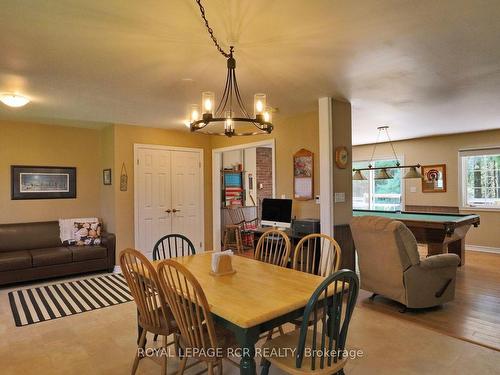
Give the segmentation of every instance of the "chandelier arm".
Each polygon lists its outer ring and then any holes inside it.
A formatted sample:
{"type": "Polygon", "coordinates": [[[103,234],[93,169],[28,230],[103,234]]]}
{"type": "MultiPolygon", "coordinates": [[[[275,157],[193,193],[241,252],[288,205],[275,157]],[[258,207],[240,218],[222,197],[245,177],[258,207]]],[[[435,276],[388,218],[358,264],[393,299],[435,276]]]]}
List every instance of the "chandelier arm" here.
{"type": "Polygon", "coordinates": [[[369,165],[371,165],[373,160],[376,149],[379,141],[381,130],[382,129],[378,129],[378,132],[376,141],[374,145],[374,147],[372,151],[372,154],[370,160],[369,165]]]}
{"type": "Polygon", "coordinates": [[[217,49],[223,56],[227,58],[231,57],[232,52],[232,48],[231,46],[230,51],[229,53],[225,52],[219,44],[218,41],[214,35],[213,29],[210,27],[207,19],[205,14],[205,10],[202,4],[201,5],[201,0],[196,0],[200,10],[201,16],[204,21],[207,30],[213,42],[217,49]]]}
{"type": "Polygon", "coordinates": [[[228,96],[228,91],[230,79],[230,72],[228,69],[224,91],[218,106],[215,112],[216,115],[222,115],[226,105],[228,96]]]}
{"type": "Polygon", "coordinates": [[[237,81],[234,69],[233,72],[233,76],[235,88],[236,97],[241,110],[244,115],[248,118],[250,118],[250,117],[246,109],[242,99],[241,96],[237,82],[237,81]]]}

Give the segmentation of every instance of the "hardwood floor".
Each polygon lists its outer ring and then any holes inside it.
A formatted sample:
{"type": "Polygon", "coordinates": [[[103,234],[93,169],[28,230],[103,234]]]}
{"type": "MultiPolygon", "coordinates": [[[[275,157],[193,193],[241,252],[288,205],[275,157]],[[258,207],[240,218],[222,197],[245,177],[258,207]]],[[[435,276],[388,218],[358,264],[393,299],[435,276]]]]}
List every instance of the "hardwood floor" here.
{"type": "Polygon", "coordinates": [[[410,321],[450,336],[458,338],[478,344],[495,350],[500,351],[500,254],[466,251],[467,264],[459,269],[457,273],[456,290],[456,297],[454,301],[437,308],[418,310],[410,310],[403,314],[399,312],[400,304],[378,296],[373,302],[367,299],[372,294],[361,290],[357,306],[383,312],[399,319],[410,321]]]}

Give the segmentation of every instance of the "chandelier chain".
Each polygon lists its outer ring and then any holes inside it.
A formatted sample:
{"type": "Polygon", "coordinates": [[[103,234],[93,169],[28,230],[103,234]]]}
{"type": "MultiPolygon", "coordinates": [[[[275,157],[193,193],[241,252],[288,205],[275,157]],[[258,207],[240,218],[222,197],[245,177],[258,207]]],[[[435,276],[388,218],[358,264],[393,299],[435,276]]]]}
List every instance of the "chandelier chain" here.
{"type": "Polygon", "coordinates": [[[217,49],[224,57],[229,58],[232,56],[233,49],[232,45],[230,48],[230,52],[228,53],[223,50],[215,36],[213,30],[209,25],[208,21],[206,17],[205,10],[202,4],[201,5],[201,0],[196,0],[197,3],[199,7],[202,19],[203,19],[208,32],[213,42],[217,49]]]}

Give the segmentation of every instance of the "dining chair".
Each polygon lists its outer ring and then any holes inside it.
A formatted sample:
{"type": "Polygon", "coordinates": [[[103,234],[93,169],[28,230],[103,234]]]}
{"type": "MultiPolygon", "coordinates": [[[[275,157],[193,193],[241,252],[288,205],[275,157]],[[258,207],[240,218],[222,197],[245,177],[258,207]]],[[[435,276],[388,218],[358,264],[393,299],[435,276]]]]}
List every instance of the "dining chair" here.
{"type": "Polygon", "coordinates": [[[254,257],[257,260],[276,265],[286,267],[288,263],[291,249],[291,243],[289,238],[284,231],[276,230],[269,230],[262,234],[257,244],[254,257]]]}
{"type": "Polygon", "coordinates": [[[206,362],[209,375],[214,374],[214,368],[218,367],[218,373],[223,374],[222,360],[227,356],[227,349],[235,346],[234,333],[222,327],[214,325],[208,302],[201,286],[192,273],[182,265],[174,260],[165,260],[160,263],[158,267],[159,281],[180,331],[179,352],[182,360],[177,374],[183,374],[186,367],[187,360],[189,355],[199,360],[206,362]],[[205,355],[210,353],[219,353],[216,355],[205,355]]]}
{"type": "Polygon", "coordinates": [[[341,259],[341,250],[339,244],[332,237],[322,234],[316,233],[305,236],[301,239],[295,247],[292,267],[296,270],[320,276],[326,277],[339,270],[341,259]]]}
{"type": "Polygon", "coordinates": [[[342,270],[334,273],[326,278],[314,292],[306,305],[300,329],[278,337],[267,342],[263,345],[264,360],[261,375],[267,375],[271,364],[290,374],[344,374],[343,369],[346,363],[345,348],[349,325],[356,302],[359,290],[359,281],[357,275],[351,270],[342,270]],[[313,325],[308,325],[311,315],[313,319],[313,325]]]}
{"type": "Polygon", "coordinates": [[[153,251],[153,260],[159,260],[172,258],[182,256],[193,255],[196,253],[195,248],[193,244],[186,236],[179,234],[168,234],[159,239],[154,246],[153,251]]]}
{"type": "MultiPolygon", "coordinates": [[[[167,344],[167,337],[172,334],[178,335],[179,331],[175,323],[172,313],[160,288],[157,274],[151,262],[142,254],[138,251],[133,249],[127,249],[120,252],[119,260],[122,272],[138,309],[138,323],[141,329],[142,329],[138,344],[138,348],[144,348],[146,341],[146,336],[147,332],[163,336],[163,346],[165,349],[172,344],[176,344],[177,339],[175,336],[173,342],[167,344]]],[[[136,372],[141,357],[137,351],[132,369],[132,375],[136,372]]],[[[164,352],[162,363],[162,375],[167,373],[167,356],[164,352]]]]}
{"type": "Polygon", "coordinates": [[[229,206],[228,209],[229,216],[233,225],[237,225],[241,228],[241,232],[243,239],[243,244],[253,249],[254,234],[253,230],[258,227],[258,217],[251,219],[246,218],[242,207],[233,207],[229,206]]]}

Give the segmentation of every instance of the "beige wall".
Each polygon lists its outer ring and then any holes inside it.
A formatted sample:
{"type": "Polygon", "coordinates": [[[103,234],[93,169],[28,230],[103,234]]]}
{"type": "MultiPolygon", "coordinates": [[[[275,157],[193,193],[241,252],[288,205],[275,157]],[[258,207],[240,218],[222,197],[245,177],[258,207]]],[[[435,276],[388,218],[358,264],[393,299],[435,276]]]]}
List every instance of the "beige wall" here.
{"type": "Polygon", "coordinates": [[[134,247],[134,143],[145,144],[151,144],[195,148],[202,148],[204,152],[204,164],[205,214],[204,218],[205,224],[205,249],[212,249],[212,210],[211,187],[211,148],[210,137],[200,134],[194,134],[184,131],[178,131],[123,125],[114,125],[114,175],[115,181],[113,185],[114,191],[115,221],[115,231],[117,238],[117,249],[121,250],[128,247],[134,247]],[[120,191],[119,177],[122,163],[126,166],[128,177],[128,188],[126,192],[120,191]]]}
{"type": "MultiPolygon", "coordinates": [[[[293,160],[292,155],[301,148],[305,148],[313,152],[315,160],[314,169],[314,186],[315,194],[319,194],[319,144],[318,113],[316,111],[287,118],[276,116],[273,120],[275,128],[272,134],[268,135],[260,135],[248,137],[235,137],[231,138],[223,137],[212,137],[212,148],[218,148],[270,139],[275,139],[276,145],[276,195],[279,199],[283,193],[289,198],[293,196],[293,160]]],[[[294,200],[293,205],[293,215],[299,218],[319,218],[319,205],[315,205],[314,199],[307,201],[300,201],[294,200]]]]}
{"type": "MultiPolygon", "coordinates": [[[[447,170],[447,193],[422,193],[420,180],[414,179],[405,181],[405,204],[412,205],[455,206],[460,206],[458,166],[458,153],[459,149],[489,146],[500,146],[500,130],[469,133],[407,140],[394,143],[398,156],[404,156],[404,164],[438,164],[445,163],[447,170]],[[410,191],[411,187],[417,188],[415,194],[410,191]]],[[[500,248],[500,237],[497,232],[500,227],[500,211],[475,211],[481,216],[481,225],[477,228],[471,228],[467,237],[467,243],[471,245],[494,247],[500,248]]],[[[353,160],[369,160],[373,149],[372,144],[353,147],[353,160]]],[[[389,143],[377,145],[376,157],[390,157],[392,154],[389,143]]],[[[463,211],[467,213],[472,211],[463,211]]]]}
{"type": "Polygon", "coordinates": [[[101,166],[100,157],[100,131],[93,129],[68,127],[4,121],[0,125],[0,223],[25,222],[53,220],[64,217],[85,216],[98,216],[101,210],[100,203],[101,166]],[[11,200],[11,184],[10,167],[17,164],[24,165],[69,166],[77,168],[77,199],[26,200],[11,200]]]}

